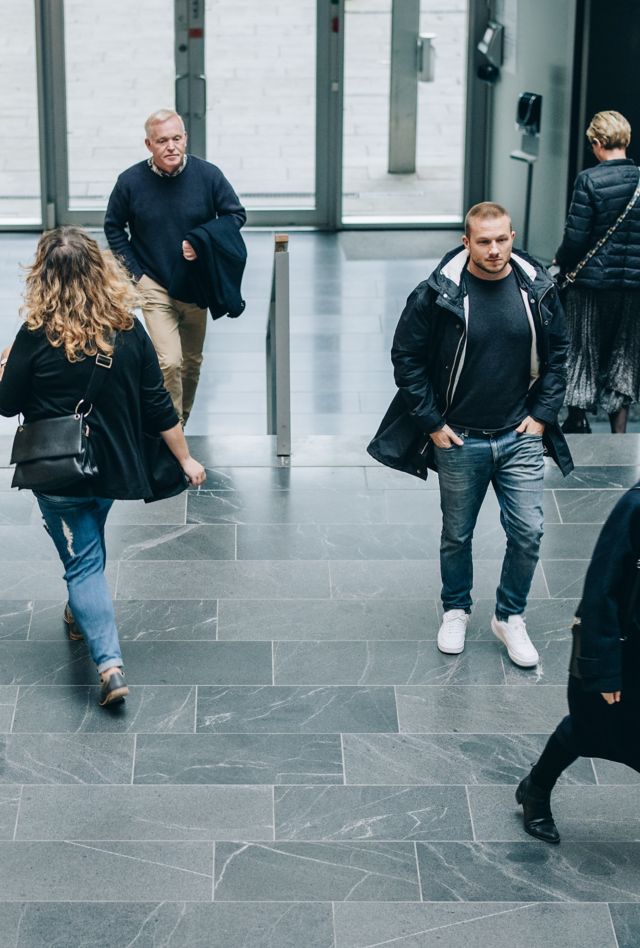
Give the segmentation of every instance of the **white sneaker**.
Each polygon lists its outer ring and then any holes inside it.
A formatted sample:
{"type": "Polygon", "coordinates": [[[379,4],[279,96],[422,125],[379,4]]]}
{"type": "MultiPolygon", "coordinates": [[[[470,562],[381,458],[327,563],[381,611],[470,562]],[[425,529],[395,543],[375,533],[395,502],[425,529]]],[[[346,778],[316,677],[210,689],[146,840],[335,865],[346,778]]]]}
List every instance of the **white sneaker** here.
{"type": "Polygon", "coordinates": [[[528,635],[523,615],[512,615],[505,621],[498,620],[494,613],[491,622],[491,628],[496,637],[502,641],[506,647],[509,657],[516,665],[526,668],[533,667],[538,664],[539,655],[528,635]]]}
{"type": "Polygon", "coordinates": [[[446,654],[459,654],[463,651],[465,643],[466,628],[469,620],[469,615],[465,610],[459,609],[453,609],[444,612],[442,622],[437,635],[437,646],[440,651],[446,654]]]}

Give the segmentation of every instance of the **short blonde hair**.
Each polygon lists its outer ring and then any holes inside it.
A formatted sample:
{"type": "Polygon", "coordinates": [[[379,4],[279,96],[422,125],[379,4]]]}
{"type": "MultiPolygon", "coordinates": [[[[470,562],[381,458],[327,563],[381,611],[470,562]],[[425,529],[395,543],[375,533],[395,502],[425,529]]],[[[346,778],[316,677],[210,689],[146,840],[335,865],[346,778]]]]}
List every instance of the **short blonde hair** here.
{"type": "Polygon", "coordinates": [[[170,119],[177,118],[181,123],[184,131],[185,129],[183,119],[175,110],[165,109],[161,109],[154,112],[149,115],[144,124],[145,134],[147,138],[150,138],[151,129],[156,124],[162,123],[170,119]]]}
{"type": "Polygon", "coordinates": [[[591,143],[597,141],[604,149],[627,148],[631,139],[631,126],[627,119],[617,111],[608,110],[599,112],[593,117],[586,131],[586,136],[591,143]]]}
{"type": "Polygon", "coordinates": [[[503,206],[494,202],[481,202],[470,208],[465,217],[464,225],[466,237],[470,237],[471,227],[472,223],[476,220],[491,219],[496,219],[505,216],[509,219],[509,223],[510,231],[512,228],[510,214],[503,206]]]}

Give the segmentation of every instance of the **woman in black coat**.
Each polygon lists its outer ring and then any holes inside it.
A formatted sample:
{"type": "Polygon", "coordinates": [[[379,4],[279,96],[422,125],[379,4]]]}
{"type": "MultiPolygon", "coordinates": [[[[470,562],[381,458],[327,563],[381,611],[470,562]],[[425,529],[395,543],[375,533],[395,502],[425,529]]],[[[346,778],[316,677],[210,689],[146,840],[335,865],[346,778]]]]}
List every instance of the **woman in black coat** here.
{"type": "Polygon", "coordinates": [[[640,772],[640,486],[639,482],[620,499],[603,526],[586,575],[583,594],[576,616],[568,692],[570,714],[559,724],[538,761],[516,790],[516,801],[523,806],[525,830],[531,835],[546,842],[557,843],[561,840],[550,809],[550,794],[560,774],[580,756],[601,758],[623,763],[640,772]]]}
{"type": "MultiPolygon", "coordinates": [[[[97,476],[70,484],[54,482],[35,492],[46,530],[50,534],[65,569],[68,599],[63,618],[71,639],[85,638],[101,680],[99,703],[105,706],[128,695],[113,605],[105,574],[106,553],[104,527],[114,499],[154,499],[154,491],[143,448],[144,432],[161,436],[191,484],[200,485],[206,477],[203,466],[191,457],[179,420],[163,382],[155,350],[143,327],[130,311],[139,302],[132,284],[110,254],[102,252],[95,241],[79,228],[63,227],[45,233],[39,241],[35,261],[28,271],[23,314],[26,318],[13,343],[0,357],[0,415],[23,414],[26,424],[84,412],[98,471],[97,476]],[[95,373],[107,373],[89,407],[84,396],[95,391],[95,373]]],[[[185,488],[177,469],[177,491],[185,488]]]]}
{"type": "MultiPolygon", "coordinates": [[[[625,433],[629,406],[640,399],[640,202],[639,198],[623,221],[577,275],[574,282],[567,289],[564,301],[570,338],[566,403],[570,408],[563,428],[566,433],[589,432],[586,411],[596,412],[599,406],[608,412],[612,433],[625,433]]],[[[599,165],[581,171],[576,180],[562,243],[555,255],[562,274],[569,274],[615,223],[634,194],[639,178],[638,168],[625,154],[632,133],[628,121],[617,111],[596,113],[585,133],[599,165]]]]}

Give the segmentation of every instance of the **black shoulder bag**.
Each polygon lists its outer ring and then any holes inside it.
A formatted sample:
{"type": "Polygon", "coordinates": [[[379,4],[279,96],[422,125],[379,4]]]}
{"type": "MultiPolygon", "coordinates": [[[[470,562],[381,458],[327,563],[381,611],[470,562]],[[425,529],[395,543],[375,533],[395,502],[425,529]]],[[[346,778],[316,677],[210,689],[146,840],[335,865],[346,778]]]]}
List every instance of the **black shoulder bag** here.
{"type": "Polygon", "coordinates": [[[22,422],[17,429],[13,444],[10,463],[16,464],[11,487],[36,490],[49,494],[97,477],[98,470],[91,444],[90,431],[86,418],[90,413],[95,399],[105,380],[113,361],[112,357],[98,353],[85,395],[80,399],[73,414],[30,422],[22,422]]]}

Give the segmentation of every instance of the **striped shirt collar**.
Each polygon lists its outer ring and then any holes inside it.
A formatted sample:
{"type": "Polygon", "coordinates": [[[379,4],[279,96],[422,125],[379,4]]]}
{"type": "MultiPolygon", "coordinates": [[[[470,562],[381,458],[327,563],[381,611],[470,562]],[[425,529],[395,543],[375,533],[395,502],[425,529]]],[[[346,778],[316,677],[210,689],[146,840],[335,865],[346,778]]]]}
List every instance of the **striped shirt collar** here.
{"type": "Polygon", "coordinates": [[[159,168],[155,163],[153,157],[147,158],[147,164],[154,173],[162,177],[175,177],[182,173],[187,165],[188,155],[185,153],[182,163],[174,172],[167,172],[159,168]]]}

